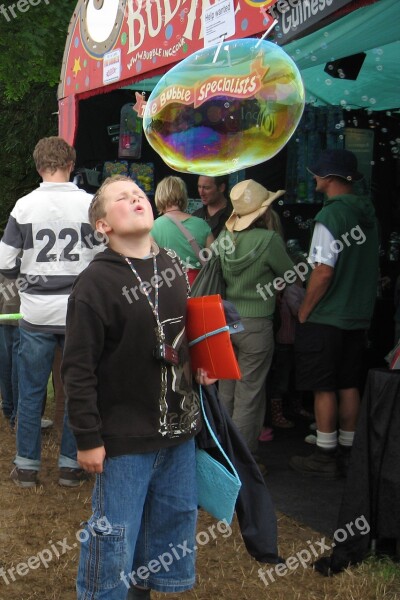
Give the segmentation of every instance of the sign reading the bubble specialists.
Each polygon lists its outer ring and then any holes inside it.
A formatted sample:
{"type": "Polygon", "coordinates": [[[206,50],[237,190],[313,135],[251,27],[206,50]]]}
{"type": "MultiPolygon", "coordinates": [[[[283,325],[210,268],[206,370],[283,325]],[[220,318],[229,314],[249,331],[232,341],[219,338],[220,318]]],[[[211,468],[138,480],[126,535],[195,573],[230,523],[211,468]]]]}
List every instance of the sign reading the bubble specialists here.
{"type": "Polygon", "coordinates": [[[248,98],[260,90],[262,86],[262,81],[269,68],[262,66],[262,61],[258,58],[251,67],[250,73],[242,76],[237,76],[215,75],[211,76],[201,83],[196,85],[192,88],[186,87],[182,85],[175,85],[165,88],[162,93],[151,100],[149,109],[152,116],[157,115],[167,104],[178,102],[185,105],[193,104],[193,108],[197,108],[207,101],[222,95],[238,99],[248,98]]]}
{"type": "Polygon", "coordinates": [[[233,0],[222,0],[205,10],[203,14],[204,28],[204,47],[215,44],[221,39],[227,38],[233,36],[235,33],[235,20],[233,0]]]}

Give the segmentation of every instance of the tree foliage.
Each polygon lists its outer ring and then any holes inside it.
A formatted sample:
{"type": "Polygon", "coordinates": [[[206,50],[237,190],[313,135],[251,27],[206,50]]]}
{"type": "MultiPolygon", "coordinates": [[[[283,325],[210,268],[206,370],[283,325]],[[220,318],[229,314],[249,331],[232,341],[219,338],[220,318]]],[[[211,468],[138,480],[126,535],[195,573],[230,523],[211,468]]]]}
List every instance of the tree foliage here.
{"type": "Polygon", "coordinates": [[[19,197],[26,194],[39,184],[40,179],[35,169],[32,156],[33,148],[41,137],[57,134],[57,103],[55,89],[43,84],[32,84],[29,92],[22,100],[11,102],[0,102],[0,232],[2,231],[12,208],[19,197]]]}
{"type": "Polygon", "coordinates": [[[43,84],[55,87],[59,80],[62,59],[69,23],[78,0],[48,0],[49,4],[43,1],[36,6],[28,5],[30,9],[25,12],[18,11],[18,4],[4,4],[5,10],[8,20],[4,14],[0,14],[0,51],[1,55],[0,70],[0,79],[5,97],[10,100],[20,100],[28,93],[32,84],[43,84]],[[10,5],[14,6],[13,13],[9,9],[10,5]]]}
{"type": "Polygon", "coordinates": [[[18,3],[4,4],[9,21],[0,12],[0,215],[0,234],[4,227],[10,211],[18,198],[32,190],[40,180],[35,170],[32,158],[33,148],[41,137],[57,134],[58,127],[56,89],[60,76],[62,59],[69,25],[77,0],[49,0],[48,4],[43,1],[36,6],[32,6],[24,13],[18,11],[18,3]],[[10,5],[14,6],[15,18],[9,11],[10,5]]]}

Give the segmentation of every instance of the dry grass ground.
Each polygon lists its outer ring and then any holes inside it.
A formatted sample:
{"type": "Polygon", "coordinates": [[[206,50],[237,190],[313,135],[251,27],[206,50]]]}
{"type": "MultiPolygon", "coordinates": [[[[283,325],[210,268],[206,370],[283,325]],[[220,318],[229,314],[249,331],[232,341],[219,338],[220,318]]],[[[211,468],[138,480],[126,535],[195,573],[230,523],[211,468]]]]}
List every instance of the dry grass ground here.
{"type": "MultiPolygon", "coordinates": [[[[41,484],[37,489],[21,490],[10,481],[9,476],[15,449],[15,438],[2,418],[0,422],[0,566],[5,574],[0,579],[0,600],[75,600],[74,581],[78,558],[78,535],[80,524],[90,513],[91,484],[85,483],[78,489],[67,490],[57,485],[57,465],[58,439],[55,430],[43,435],[43,450],[41,484]]],[[[203,512],[199,518],[198,530],[203,532],[202,543],[209,535],[210,541],[199,548],[197,565],[198,577],[195,589],[180,595],[154,594],[155,600],[165,598],[187,600],[321,600],[400,600],[400,569],[390,562],[372,561],[351,569],[333,578],[327,579],[310,569],[300,567],[281,577],[274,573],[275,581],[266,586],[258,576],[259,564],[248,555],[244,547],[237,524],[233,522],[231,535],[216,533],[214,540],[209,529],[216,522],[203,512]]],[[[279,513],[279,553],[285,557],[293,556],[321,538],[320,534],[279,513]]]]}

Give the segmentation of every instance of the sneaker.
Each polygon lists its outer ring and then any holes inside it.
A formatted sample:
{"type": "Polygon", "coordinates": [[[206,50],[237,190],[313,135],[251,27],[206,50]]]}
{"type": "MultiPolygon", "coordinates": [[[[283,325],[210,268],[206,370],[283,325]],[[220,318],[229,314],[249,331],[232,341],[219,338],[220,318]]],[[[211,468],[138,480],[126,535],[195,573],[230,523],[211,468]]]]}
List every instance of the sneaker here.
{"type": "Polygon", "coordinates": [[[317,426],[316,422],[314,422],[310,424],[309,427],[310,430],[315,431],[317,430],[317,426]]]}
{"type": "Polygon", "coordinates": [[[289,420],[282,414],[280,415],[275,415],[272,419],[272,425],[274,428],[285,429],[289,429],[294,427],[294,422],[289,420]]]}
{"type": "Polygon", "coordinates": [[[126,598],[126,600],[150,600],[151,598],[151,594],[150,596],[151,591],[150,589],[146,589],[135,587],[133,587],[129,589],[128,594],[126,598]]]}
{"type": "Polygon", "coordinates": [[[305,437],[304,441],[309,444],[316,445],[317,439],[316,435],[312,434],[310,434],[305,437]]]}
{"type": "Polygon", "coordinates": [[[263,427],[261,432],[258,438],[259,441],[264,442],[272,441],[274,436],[273,437],[273,432],[272,428],[268,427],[263,427]]]}
{"type": "Polygon", "coordinates": [[[339,475],[336,460],[336,449],[332,451],[326,451],[317,446],[315,452],[311,455],[307,457],[294,456],[290,459],[289,464],[292,469],[304,475],[314,475],[329,479],[336,479],[339,475]]]}
{"type": "Polygon", "coordinates": [[[286,418],[283,413],[282,400],[281,398],[275,398],[271,400],[271,423],[273,428],[281,428],[285,429],[294,427],[294,423],[286,418]]]}
{"type": "Polygon", "coordinates": [[[41,429],[44,430],[51,428],[53,425],[53,421],[49,419],[45,418],[41,418],[41,429]]]}
{"type": "Polygon", "coordinates": [[[336,459],[338,471],[340,476],[346,478],[350,462],[352,446],[344,446],[340,444],[338,446],[336,459]]]}
{"type": "Polygon", "coordinates": [[[22,469],[15,466],[11,472],[10,475],[11,480],[19,487],[24,488],[29,488],[37,486],[37,471],[29,469],[22,469]]]}
{"type": "Polygon", "coordinates": [[[83,482],[91,480],[91,475],[82,469],[70,468],[62,467],[59,471],[59,485],[66,487],[76,487],[80,486],[83,482]]]}
{"type": "Polygon", "coordinates": [[[302,408],[302,409],[299,410],[297,414],[302,417],[308,420],[313,421],[314,421],[315,417],[314,414],[302,408]]]}

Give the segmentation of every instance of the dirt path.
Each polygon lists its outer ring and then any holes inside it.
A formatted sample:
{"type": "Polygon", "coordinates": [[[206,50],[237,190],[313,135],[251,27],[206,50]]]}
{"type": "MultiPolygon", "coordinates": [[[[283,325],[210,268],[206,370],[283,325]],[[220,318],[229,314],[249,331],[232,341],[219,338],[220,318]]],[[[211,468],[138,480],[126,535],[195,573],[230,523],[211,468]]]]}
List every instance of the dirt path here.
{"type": "MultiPolygon", "coordinates": [[[[10,481],[9,475],[15,450],[15,438],[1,416],[0,424],[0,568],[0,600],[75,600],[74,581],[78,558],[81,522],[90,515],[91,484],[85,483],[79,489],[67,490],[57,485],[57,464],[58,442],[56,433],[52,430],[43,436],[43,466],[40,476],[41,484],[37,489],[21,490],[10,481]]],[[[259,578],[258,571],[261,565],[251,558],[245,549],[235,520],[231,530],[221,525],[218,530],[214,519],[201,512],[198,527],[199,550],[197,563],[198,579],[195,590],[178,595],[154,594],[154,599],[169,598],[173,600],[266,600],[347,600],[400,600],[399,579],[395,582],[381,574],[377,575],[366,564],[330,579],[325,579],[309,568],[303,568],[297,560],[297,567],[280,576],[275,570],[265,577],[267,585],[259,578]]],[[[321,539],[321,535],[283,515],[279,515],[279,553],[285,557],[299,557],[298,553],[308,549],[321,539]]]]}

